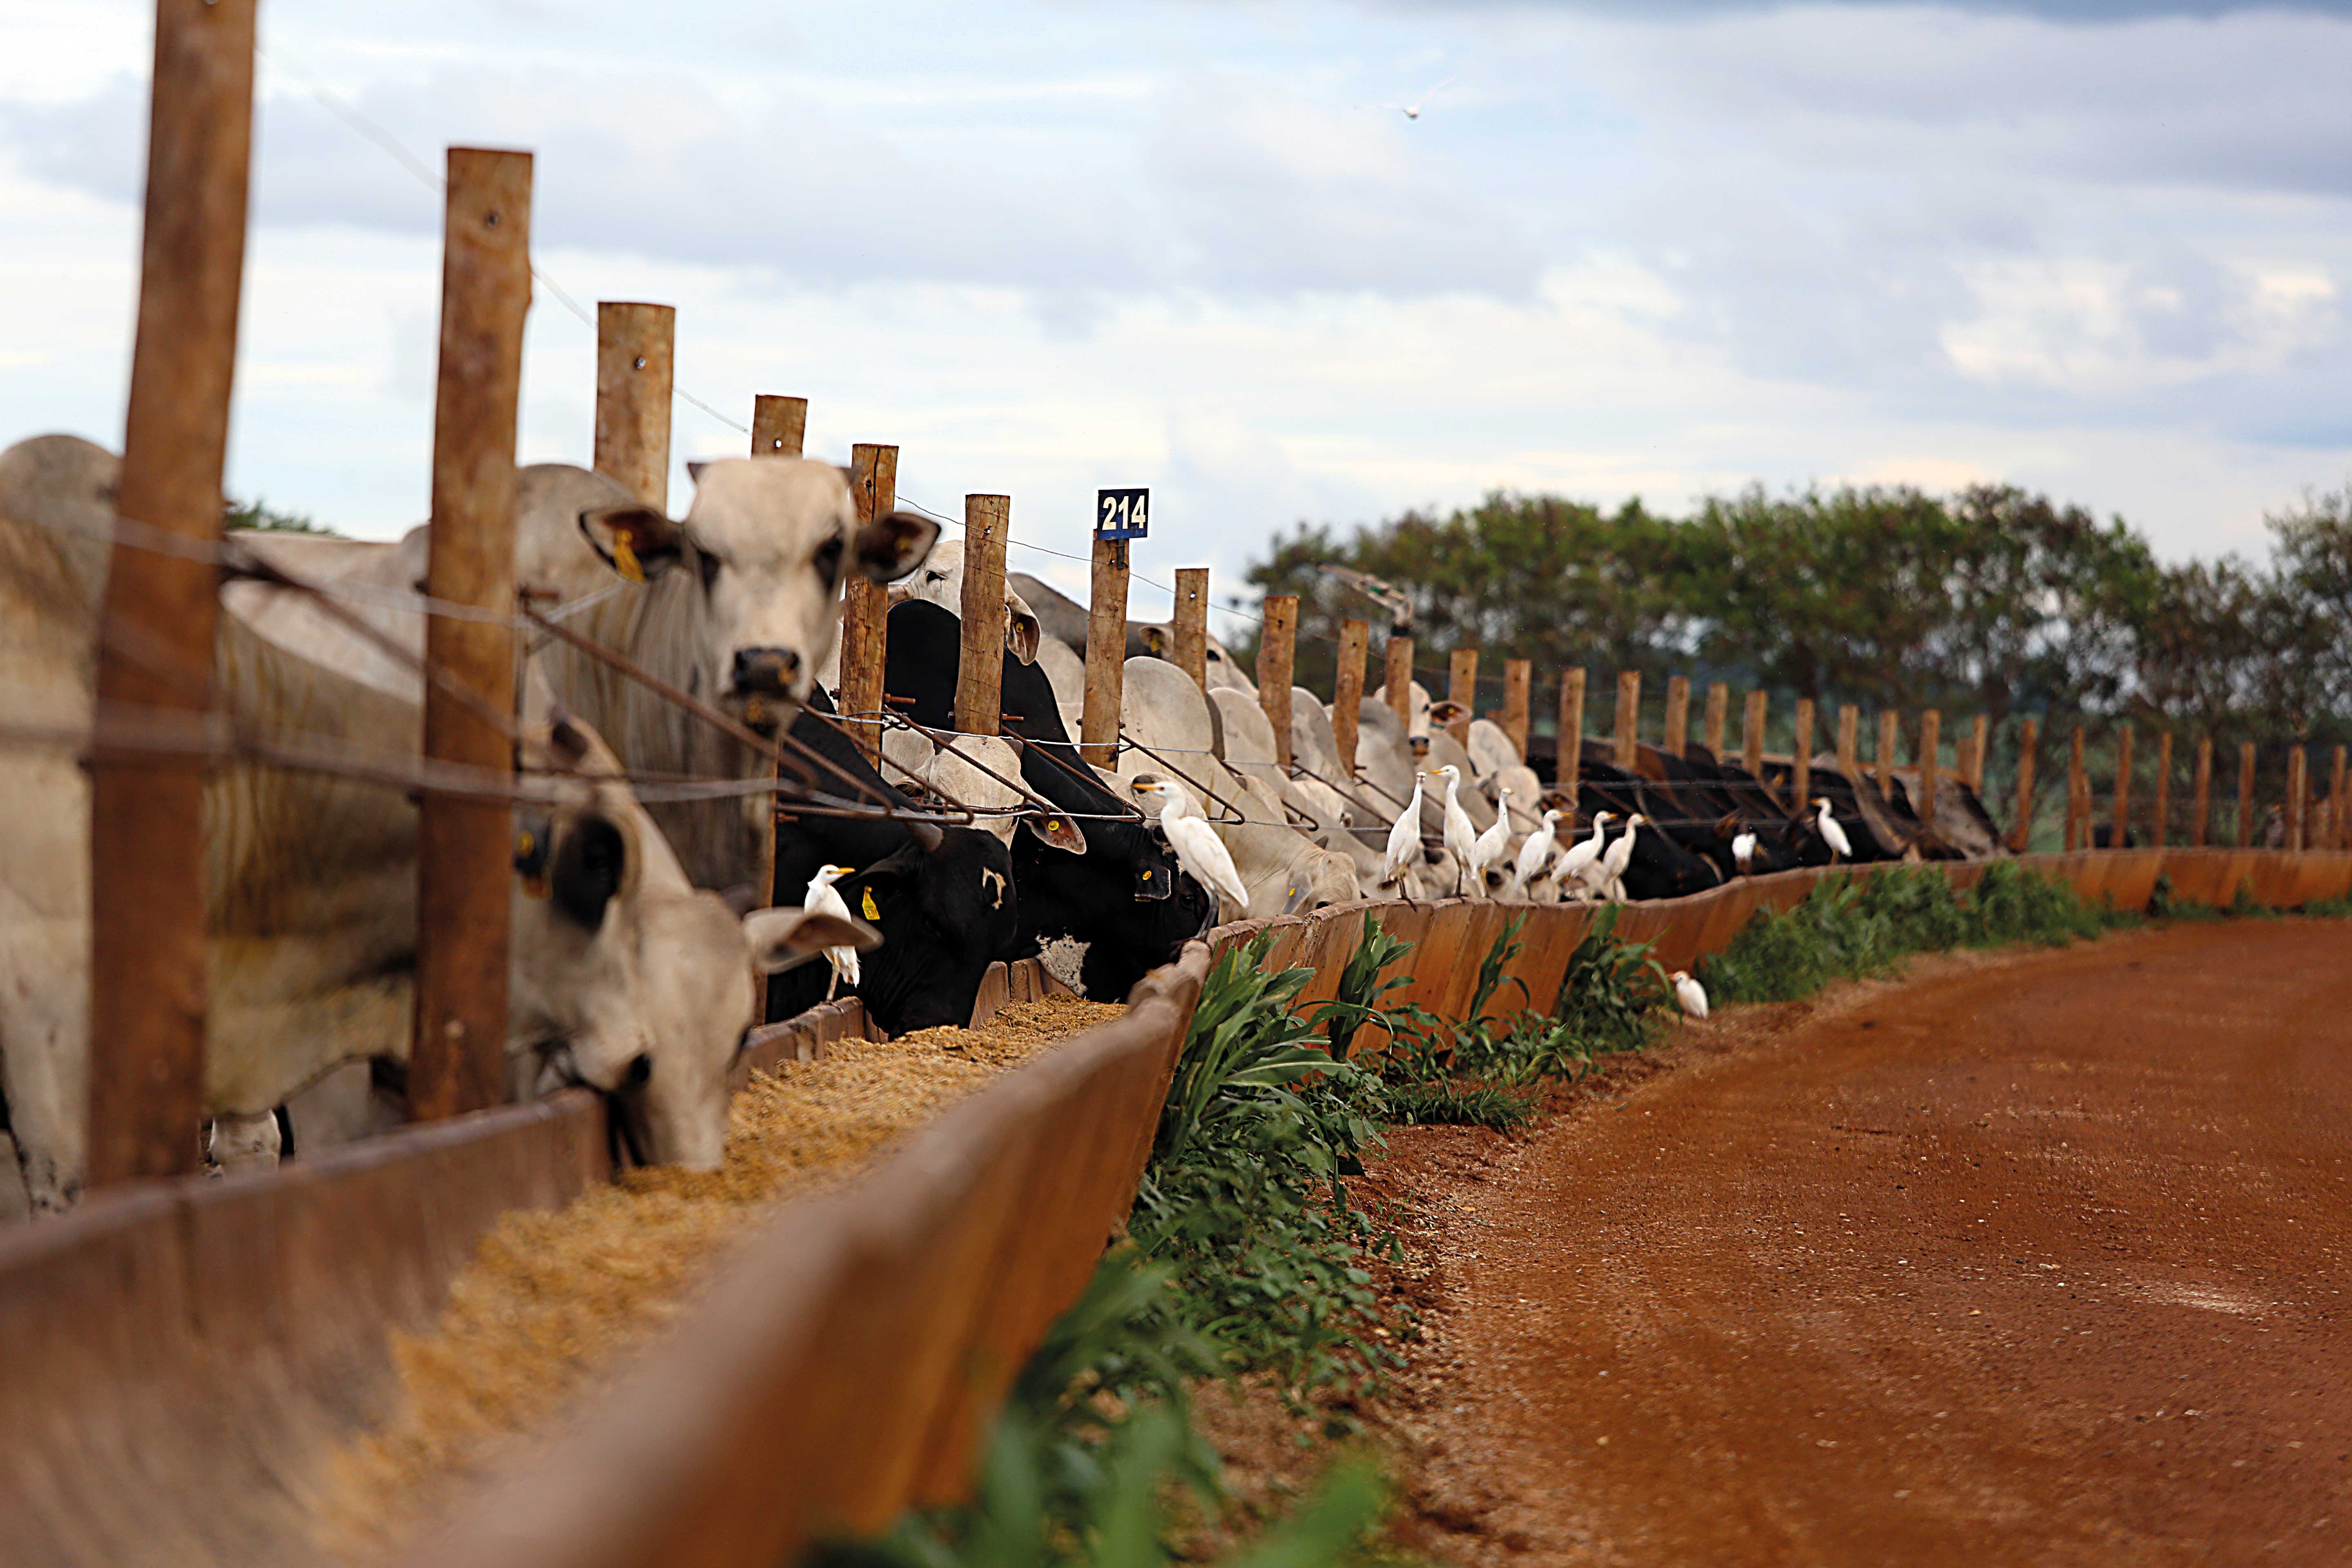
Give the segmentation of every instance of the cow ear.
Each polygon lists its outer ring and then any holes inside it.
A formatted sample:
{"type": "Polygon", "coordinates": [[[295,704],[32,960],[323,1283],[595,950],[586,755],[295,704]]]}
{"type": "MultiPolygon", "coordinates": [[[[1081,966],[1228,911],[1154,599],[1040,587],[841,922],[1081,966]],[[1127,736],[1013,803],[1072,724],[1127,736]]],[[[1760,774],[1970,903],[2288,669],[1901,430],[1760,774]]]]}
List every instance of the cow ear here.
{"type": "Polygon", "coordinates": [[[1071,854],[1084,856],[1088,850],[1087,839],[1077,824],[1066,816],[1032,813],[1018,819],[1022,827],[1050,847],[1071,854]]]}
{"type": "Polygon", "coordinates": [[[621,892],[628,880],[630,842],[620,827],[604,816],[589,816],[578,821],[562,837],[549,879],[554,904],[588,931],[600,930],[610,900],[621,892]]]}
{"type": "Polygon", "coordinates": [[[783,907],[757,910],[743,918],[743,928],[754,966],[762,973],[774,973],[817,957],[829,948],[845,947],[866,952],[882,945],[882,933],[863,921],[796,908],[783,907]]]}
{"type": "Polygon", "coordinates": [[[856,569],[870,581],[879,584],[894,583],[920,566],[941,531],[938,521],[913,512],[895,510],[861,526],[855,536],[854,549],[856,569]]]}
{"type": "Polygon", "coordinates": [[[578,517],[580,530],[596,553],[622,577],[635,583],[642,583],[678,562],[683,552],[683,531],[659,510],[640,503],[635,502],[584,509],[578,517]]]}
{"type": "Polygon", "coordinates": [[[1034,663],[1042,635],[1041,623],[1026,603],[1016,594],[1008,594],[1007,644],[1020,663],[1026,665],[1034,663]]]}

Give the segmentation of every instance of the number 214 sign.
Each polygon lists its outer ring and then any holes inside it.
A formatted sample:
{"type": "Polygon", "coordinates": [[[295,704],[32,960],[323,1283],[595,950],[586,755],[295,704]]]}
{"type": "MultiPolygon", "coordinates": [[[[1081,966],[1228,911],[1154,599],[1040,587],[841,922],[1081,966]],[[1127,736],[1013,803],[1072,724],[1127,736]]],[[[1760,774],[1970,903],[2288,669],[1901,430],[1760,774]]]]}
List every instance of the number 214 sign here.
{"type": "Polygon", "coordinates": [[[1149,489],[1102,489],[1098,493],[1095,536],[1099,539],[1137,539],[1148,537],[1149,489]]]}

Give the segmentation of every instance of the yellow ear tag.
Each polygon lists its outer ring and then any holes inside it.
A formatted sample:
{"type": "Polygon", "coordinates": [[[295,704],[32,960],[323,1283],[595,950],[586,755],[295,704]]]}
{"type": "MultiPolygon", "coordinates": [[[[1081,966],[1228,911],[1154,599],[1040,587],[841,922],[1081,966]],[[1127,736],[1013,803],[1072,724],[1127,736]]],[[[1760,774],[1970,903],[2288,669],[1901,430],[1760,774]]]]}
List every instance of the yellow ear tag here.
{"type": "Polygon", "coordinates": [[[614,563],[621,575],[629,582],[641,584],[646,581],[644,571],[626,533],[614,534],[613,546],[614,563]]]}
{"type": "Polygon", "coordinates": [[[871,888],[862,889],[861,905],[864,917],[870,921],[878,921],[880,916],[871,888]]]}

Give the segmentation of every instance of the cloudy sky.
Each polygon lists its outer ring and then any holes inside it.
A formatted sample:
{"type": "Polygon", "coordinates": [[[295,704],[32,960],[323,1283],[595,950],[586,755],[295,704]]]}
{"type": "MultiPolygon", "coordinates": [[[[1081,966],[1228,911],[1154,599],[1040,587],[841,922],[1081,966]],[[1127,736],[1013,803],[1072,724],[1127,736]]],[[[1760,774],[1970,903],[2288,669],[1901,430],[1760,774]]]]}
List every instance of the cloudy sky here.
{"type": "MultiPolygon", "coordinates": [[[[262,0],[265,68],[230,486],[366,535],[394,532],[425,510],[439,198],[320,94],[435,167],[450,142],[535,150],[537,258],[571,296],[676,303],[680,385],[739,421],[758,391],[810,397],[813,451],[898,442],[904,495],[958,515],[967,490],[1011,492],[1015,540],[1080,551],[1096,486],[1150,484],[1157,511],[1141,571],[1210,563],[1226,584],[1273,529],[1304,519],[1347,523],[1510,487],[1675,507],[1750,482],[2011,480],[2132,519],[2174,557],[2260,545],[2263,512],[2352,477],[2352,5],[2105,0],[1781,5],[1724,0],[1146,4],[573,0],[262,0]]],[[[0,440],[64,427],[119,447],[133,300],[150,11],[143,0],[0,0],[0,440]]],[[[585,461],[591,436],[593,333],[544,293],[531,313],[523,455],[585,461]]],[[[740,452],[742,435],[681,402],[677,458],[740,452]]]]}

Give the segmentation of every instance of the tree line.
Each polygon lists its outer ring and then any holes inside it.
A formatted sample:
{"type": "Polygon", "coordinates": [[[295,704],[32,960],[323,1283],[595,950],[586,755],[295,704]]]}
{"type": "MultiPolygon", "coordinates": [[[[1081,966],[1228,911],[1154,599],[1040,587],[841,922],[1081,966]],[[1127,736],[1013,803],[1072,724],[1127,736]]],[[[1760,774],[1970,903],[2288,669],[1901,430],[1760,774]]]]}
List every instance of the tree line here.
{"type": "Polygon", "coordinates": [[[1442,692],[1445,655],[1457,647],[1482,651],[1480,708],[1491,708],[1504,658],[1531,658],[1542,682],[1568,666],[1720,681],[1831,704],[2040,719],[2044,726],[2125,720],[2235,742],[2332,744],[2352,739],[2352,654],[2342,633],[2352,612],[2352,489],[2315,496],[2268,520],[2269,554],[2165,565],[2132,526],[2010,486],[1982,485],[1945,496],[1904,487],[1818,489],[1775,496],[1756,486],[1675,519],[1632,500],[1612,511],[1560,497],[1501,493],[1444,516],[1418,510],[1346,533],[1305,523],[1276,540],[1246,577],[1265,593],[1299,595],[1299,680],[1328,691],[1342,618],[1387,622],[1384,609],[1321,566],[1339,565],[1382,579],[1411,597],[1421,679],[1442,692]]]}

